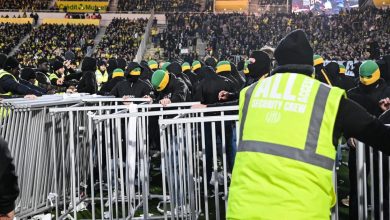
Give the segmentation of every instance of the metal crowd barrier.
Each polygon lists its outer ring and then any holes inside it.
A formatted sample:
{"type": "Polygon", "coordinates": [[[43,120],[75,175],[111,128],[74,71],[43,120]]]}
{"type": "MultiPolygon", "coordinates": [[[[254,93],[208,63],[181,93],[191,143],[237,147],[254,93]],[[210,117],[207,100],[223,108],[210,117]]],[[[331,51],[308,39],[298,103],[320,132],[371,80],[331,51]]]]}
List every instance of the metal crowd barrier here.
{"type": "MultiPolygon", "coordinates": [[[[200,109],[189,109],[194,103],[184,103],[170,104],[165,108],[158,104],[148,104],[148,99],[131,99],[126,101],[139,104],[123,104],[123,99],[87,96],[64,98],[60,96],[49,96],[33,100],[18,99],[4,100],[1,104],[0,133],[9,143],[11,152],[15,159],[20,189],[16,212],[19,218],[29,218],[46,212],[54,219],[78,219],[80,213],[86,210],[91,213],[91,219],[223,219],[226,212],[232,163],[231,159],[238,144],[239,131],[237,106],[200,109]],[[162,187],[162,192],[153,189],[152,181],[162,187]],[[150,214],[155,205],[159,214],[150,214]],[[151,157],[153,149],[159,156],[151,157]],[[152,170],[162,175],[152,176],[152,170]]],[[[374,207],[374,189],[373,166],[367,171],[368,160],[365,156],[363,143],[357,145],[357,175],[359,219],[373,218],[372,212],[379,207],[374,207]]],[[[383,178],[382,155],[379,153],[379,193],[383,195],[383,178]]],[[[338,205],[332,211],[331,219],[338,220],[338,205]]],[[[384,215],[383,196],[379,196],[382,220],[384,215]]],[[[334,188],[337,189],[337,175],[334,171],[334,188]]],[[[368,159],[373,164],[372,148],[368,159]]]]}
{"type": "MultiPolygon", "coordinates": [[[[51,109],[52,114],[53,134],[57,134],[53,143],[52,152],[56,159],[55,163],[57,167],[54,172],[56,189],[54,205],[56,218],[62,219],[68,217],[78,219],[78,212],[85,210],[87,206],[91,209],[92,219],[98,218],[105,219],[130,218],[134,219],[138,218],[149,219],[149,200],[160,195],[150,195],[149,190],[149,117],[153,116],[158,117],[163,113],[163,106],[159,104],[119,105],[113,105],[112,101],[123,102],[123,99],[101,99],[83,99],[84,102],[99,103],[99,105],[89,106],[80,106],[51,109]],[[67,119],[69,128],[63,125],[67,119]],[[142,117],[136,117],[135,114],[143,114],[142,117]],[[59,130],[55,130],[55,125],[59,125],[59,130]]],[[[168,105],[169,108],[188,108],[197,103],[181,103],[168,105]]],[[[139,101],[143,103],[144,99],[131,99],[130,102],[139,101]]],[[[156,120],[156,130],[158,133],[158,125],[156,120]]]]}
{"type": "Polygon", "coordinates": [[[80,102],[80,97],[52,95],[54,96],[44,96],[35,100],[17,99],[5,99],[0,104],[0,134],[8,143],[11,153],[14,158],[16,168],[16,172],[19,178],[20,195],[16,203],[17,205],[16,210],[21,217],[28,213],[40,212],[40,210],[47,210],[48,204],[47,196],[53,191],[52,176],[50,175],[53,171],[52,160],[50,156],[51,145],[53,137],[50,131],[50,121],[49,108],[54,107],[64,107],[74,105],[80,102]]]}

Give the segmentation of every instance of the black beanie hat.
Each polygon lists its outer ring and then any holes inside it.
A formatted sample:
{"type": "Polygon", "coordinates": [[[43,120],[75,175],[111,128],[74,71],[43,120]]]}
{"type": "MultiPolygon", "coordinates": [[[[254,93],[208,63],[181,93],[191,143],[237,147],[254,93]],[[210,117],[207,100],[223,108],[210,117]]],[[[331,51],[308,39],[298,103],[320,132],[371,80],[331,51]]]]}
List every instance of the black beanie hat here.
{"type": "Polygon", "coordinates": [[[172,62],[169,66],[168,64],[167,71],[170,73],[175,74],[173,75],[177,76],[181,75],[182,71],[182,68],[180,64],[176,62],[172,62]]]}
{"type": "Polygon", "coordinates": [[[36,79],[36,74],[32,68],[26,68],[22,69],[20,76],[23,79],[28,81],[28,80],[32,79],[36,79]]]}
{"type": "Polygon", "coordinates": [[[253,51],[251,55],[250,56],[248,67],[249,71],[249,74],[254,77],[260,77],[264,75],[265,74],[270,72],[271,62],[270,58],[269,58],[268,54],[262,51],[253,51]]]}
{"type": "Polygon", "coordinates": [[[57,60],[56,60],[52,63],[51,67],[53,71],[56,71],[64,67],[63,63],[57,60]]]}
{"type": "Polygon", "coordinates": [[[329,62],[331,63],[328,63],[325,67],[326,72],[330,74],[332,77],[336,77],[340,74],[339,73],[340,68],[338,63],[334,62],[329,62]]]}
{"type": "Polygon", "coordinates": [[[119,68],[123,70],[125,70],[127,65],[127,64],[126,60],[122,58],[118,58],[117,61],[117,68],[119,68]]]}
{"type": "Polygon", "coordinates": [[[7,55],[3,53],[0,53],[0,70],[3,66],[3,65],[5,62],[7,58],[7,55]]]}
{"type": "Polygon", "coordinates": [[[98,67],[105,65],[103,66],[107,66],[107,61],[103,59],[101,60],[99,60],[97,66],[100,66],[98,67]]]}
{"type": "Polygon", "coordinates": [[[112,58],[113,59],[109,59],[107,63],[108,64],[107,71],[109,74],[113,74],[111,73],[117,68],[118,68],[117,60],[112,58]]]}
{"type": "Polygon", "coordinates": [[[3,65],[3,67],[5,70],[9,70],[15,68],[17,68],[19,65],[19,63],[17,59],[11,56],[9,57],[8,57],[5,61],[3,65]]]}
{"type": "Polygon", "coordinates": [[[208,66],[210,66],[215,69],[217,64],[217,60],[213,57],[210,57],[205,60],[205,64],[208,66]]]}
{"type": "Polygon", "coordinates": [[[97,66],[97,62],[95,58],[89,57],[85,57],[82,62],[81,70],[84,71],[95,71],[97,66]]]}
{"type": "Polygon", "coordinates": [[[295,30],[290,33],[281,40],[275,50],[274,56],[279,65],[294,64],[313,65],[313,50],[310,44],[304,31],[299,29],[300,30],[295,30]]]}

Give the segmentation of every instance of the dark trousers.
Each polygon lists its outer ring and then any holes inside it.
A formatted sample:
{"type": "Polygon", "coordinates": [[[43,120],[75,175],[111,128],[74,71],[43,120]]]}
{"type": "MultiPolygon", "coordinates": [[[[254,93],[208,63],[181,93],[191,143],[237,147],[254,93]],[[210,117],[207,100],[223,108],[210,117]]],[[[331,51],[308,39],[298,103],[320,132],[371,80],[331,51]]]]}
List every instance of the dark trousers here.
{"type": "MultiPolygon", "coordinates": [[[[205,123],[205,141],[206,161],[206,165],[207,179],[208,183],[210,182],[212,173],[213,171],[213,144],[212,127],[211,123],[205,123]]],[[[232,127],[230,122],[226,122],[224,123],[225,133],[226,154],[227,160],[227,166],[228,172],[231,172],[233,167],[234,159],[234,152],[232,144],[232,127]]],[[[222,143],[222,134],[221,125],[220,121],[215,123],[216,130],[215,130],[217,146],[218,146],[218,144],[217,140],[220,139],[220,143],[222,143]]]]}

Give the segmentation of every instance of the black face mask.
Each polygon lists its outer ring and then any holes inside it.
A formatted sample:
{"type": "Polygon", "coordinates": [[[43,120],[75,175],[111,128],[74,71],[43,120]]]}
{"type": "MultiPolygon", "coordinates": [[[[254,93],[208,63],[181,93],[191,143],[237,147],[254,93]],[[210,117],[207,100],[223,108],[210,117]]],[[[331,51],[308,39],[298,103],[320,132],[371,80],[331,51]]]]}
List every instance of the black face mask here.
{"type": "Polygon", "coordinates": [[[138,80],[139,76],[128,75],[130,76],[127,77],[130,82],[136,82],[138,80]]]}

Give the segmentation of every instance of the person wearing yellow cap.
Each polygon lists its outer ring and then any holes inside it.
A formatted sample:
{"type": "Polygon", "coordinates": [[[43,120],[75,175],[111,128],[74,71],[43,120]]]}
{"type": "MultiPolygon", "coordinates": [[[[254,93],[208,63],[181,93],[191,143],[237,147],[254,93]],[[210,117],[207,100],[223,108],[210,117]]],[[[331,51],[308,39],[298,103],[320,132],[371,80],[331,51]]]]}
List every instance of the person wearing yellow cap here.
{"type": "MultiPolygon", "coordinates": [[[[375,116],[378,117],[386,110],[386,106],[381,105],[387,104],[382,102],[390,97],[390,88],[384,80],[380,76],[380,72],[379,67],[375,61],[367,60],[362,63],[359,68],[359,81],[357,86],[348,91],[347,96],[362,106],[366,111],[375,116]]],[[[356,159],[356,151],[354,147],[350,147],[349,158],[350,180],[350,196],[349,200],[350,205],[349,212],[351,217],[355,217],[357,220],[358,210],[357,203],[356,174],[355,169],[356,171],[355,163],[356,159]]],[[[383,201],[384,214],[383,219],[389,219],[389,190],[388,175],[389,171],[388,168],[387,155],[383,159],[384,164],[383,169],[383,201]]],[[[378,169],[378,151],[374,149],[374,188],[379,190],[379,179],[380,175],[378,169]]],[[[375,190],[374,195],[375,201],[374,203],[375,207],[379,207],[379,191],[375,190]]],[[[375,210],[374,219],[380,219],[378,210],[375,210]]],[[[359,120],[361,124],[367,122],[359,120]]],[[[354,115],[354,112],[350,112],[350,115],[354,115]]]]}
{"type": "Polygon", "coordinates": [[[187,77],[190,81],[193,87],[196,87],[196,85],[198,82],[198,78],[196,74],[191,71],[191,67],[189,63],[188,62],[184,62],[182,65],[182,70],[183,74],[187,76],[187,77]]]}
{"type": "Polygon", "coordinates": [[[331,86],[333,86],[336,84],[336,80],[332,78],[329,73],[325,70],[324,65],[324,59],[319,55],[314,55],[313,58],[313,62],[315,69],[315,78],[320,81],[331,86]]]}
{"type": "Polygon", "coordinates": [[[144,81],[139,78],[141,74],[142,70],[140,65],[138,63],[134,62],[130,62],[127,67],[126,74],[126,80],[120,82],[114,87],[110,93],[110,95],[120,98],[124,97],[124,96],[132,98],[152,98],[154,97],[154,93],[153,88],[152,88],[144,81]]]}
{"type": "Polygon", "coordinates": [[[196,73],[194,74],[199,74],[198,72],[202,66],[201,62],[197,60],[196,60],[192,62],[191,68],[192,72],[196,73]]]}
{"type": "Polygon", "coordinates": [[[154,60],[150,60],[149,62],[148,60],[148,64],[149,68],[153,71],[156,71],[158,68],[158,63],[154,60]]]}
{"type": "Polygon", "coordinates": [[[117,68],[113,70],[111,78],[108,82],[104,84],[98,93],[98,94],[103,95],[109,95],[112,90],[118,83],[126,80],[124,71],[120,68],[117,68]]]}
{"type": "Polygon", "coordinates": [[[235,91],[238,92],[242,87],[245,83],[244,81],[244,84],[241,84],[239,80],[235,77],[233,76],[232,71],[233,70],[232,65],[229,61],[221,61],[217,63],[216,68],[216,73],[219,75],[227,78],[233,82],[235,87],[235,91]]]}
{"type": "Polygon", "coordinates": [[[181,102],[185,102],[191,100],[190,92],[187,86],[184,81],[176,77],[175,75],[171,74],[167,71],[162,70],[158,70],[153,73],[151,83],[158,93],[157,101],[161,104],[165,106],[171,103],[181,102]]]}

